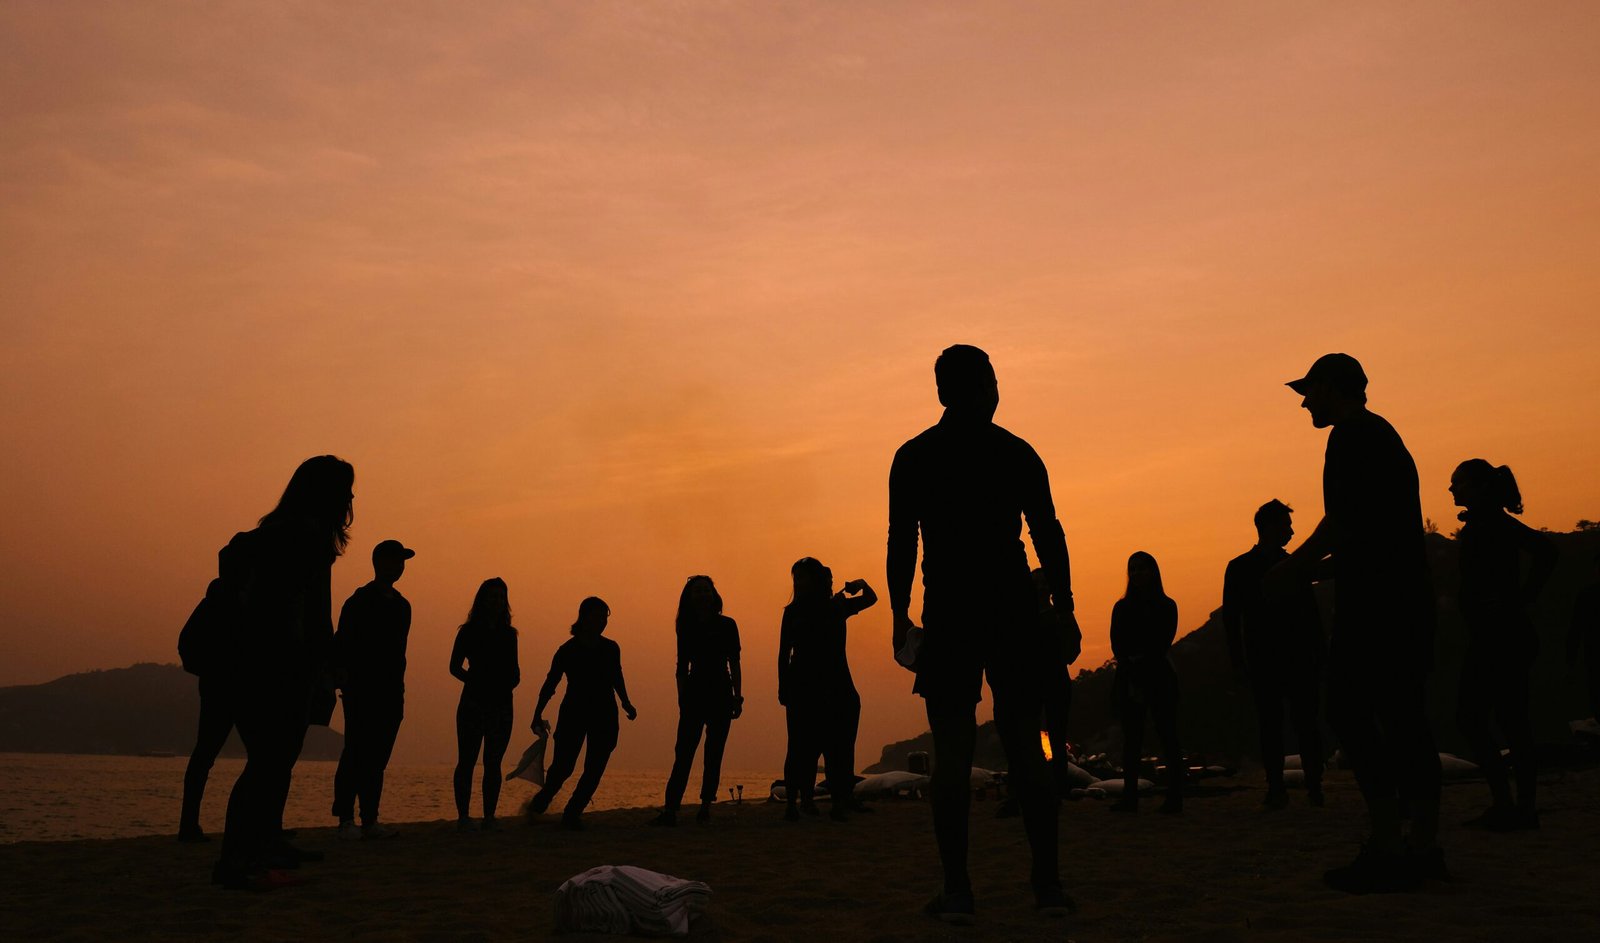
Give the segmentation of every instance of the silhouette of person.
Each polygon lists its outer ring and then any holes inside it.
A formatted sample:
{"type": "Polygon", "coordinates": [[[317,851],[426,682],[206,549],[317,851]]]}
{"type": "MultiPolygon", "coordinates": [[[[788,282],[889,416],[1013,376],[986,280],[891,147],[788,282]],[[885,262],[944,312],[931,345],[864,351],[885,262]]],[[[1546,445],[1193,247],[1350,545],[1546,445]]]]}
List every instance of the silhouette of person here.
{"type": "Polygon", "coordinates": [[[512,692],[520,683],[516,630],[513,626],[506,583],[498,577],[485,580],[477,591],[466,621],[459,627],[450,656],[450,674],[464,683],[456,714],[458,760],[452,781],[460,831],[473,828],[469,813],[473,771],[481,747],[484,776],[482,787],[483,809],[482,830],[496,828],[495,815],[502,783],[501,763],[510,738],[513,719],[512,692]]]}
{"type": "Polygon", "coordinates": [[[1310,580],[1325,557],[1330,560],[1335,587],[1335,614],[1327,661],[1329,718],[1363,794],[1372,832],[1355,861],[1323,875],[1330,887],[1350,893],[1411,890],[1424,879],[1448,875],[1437,839],[1441,768],[1425,709],[1436,616],[1424,538],[1416,466],[1395,428],[1366,407],[1367,376],[1356,358],[1338,352],[1318,358],[1304,377],[1286,384],[1300,396],[1315,428],[1330,428],[1323,474],[1324,516],[1309,537],[1269,574],[1271,591],[1310,580]],[[1410,808],[1409,836],[1402,832],[1402,801],[1410,808]]]}
{"type": "Polygon", "coordinates": [[[224,838],[212,880],[229,889],[263,889],[301,882],[286,872],[322,855],[293,847],[283,838],[283,814],[293,773],[309,722],[331,695],[331,567],[347,544],[353,504],[353,467],[333,455],[311,457],[297,467],[276,507],[261,518],[258,528],[236,535],[221,554],[221,580],[237,590],[236,646],[219,679],[248,759],[229,797],[224,838]]]}
{"type": "Polygon", "coordinates": [[[856,805],[854,798],[854,752],[862,705],[850,672],[846,653],[847,619],[877,603],[877,596],[865,580],[848,580],[838,594],[833,592],[833,572],[816,559],[806,556],[792,565],[793,597],[782,616],[778,668],[778,700],[785,707],[789,749],[785,764],[787,806],[785,816],[790,822],[800,820],[798,803],[802,802],[814,813],[813,791],[818,753],[826,759],[826,785],[832,800],[831,817],[842,822],[856,805]]]}
{"type": "Polygon", "coordinates": [[[240,587],[227,585],[220,576],[208,585],[206,596],[183,631],[196,633],[187,650],[180,634],[180,652],[185,670],[197,675],[200,704],[195,742],[186,767],[177,841],[187,843],[201,843],[211,841],[200,826],[200,810],[210,771],[234,727],[233,702],[228,690],[230,654],[226,649],[237,629],[240,587]]]}
{"type": "Polygon", "coordinates": [[[1152,718],[1162,744],[1167,774],[1167,796],[1159,811],[1170,814],[1182,812],[1182,792],[1186,766],[1178,735],[1178,679],[1168,655],[1176,635],[1178,614],[1175,602],[1165,594],[1157,561],[1145,550],[1133,553],[1127,563],[1128,581],[1125,594],[1113,607],[1110,636],[1116,667],[1112,692],[1123,733],[1124,791],[1110,809],[1115,812],[1137,812],[1141,750],[1147,712],[1152,718]]]}
{"type": "Polygon", "coordinates": [[[1567,643],[1569,662],[1574,665],[1583,665],[1587,683],[1591,716],[1600,722],[1600,553],[1595,553],[1591,583],[1581,590],[1575,601],[1567,643]]]}
{"type": "Polygon", "coordinates": [[[976,736],[976,709],[986,674],[994,699],[995,723],[1011,765],[1011,784],[1018,797],[1032,854],[1030,880],[1041,912],[1064,915],[1072,904],[1061,888],[1058,870],[1056,794],[1044,762],[1038,727],[1043,702],[1030,659],[1037,609],[1027,556],[1019,535],[1025,516],[1037,557],[1047,576],[1056,610],[1064,623],[1074,620],[1067,546],[1051,498],[1046,467],[1029,444],[992,422],[999,401],[998,384],[987,354],[974,346],[958,345],[944,349],[935,364],[935,379],[944,412],[939,422],[900,447],[890,470],[887,575],[894,624],[893,651],[903,652],[914,627],[909,611],[920,537],[923,545],[924,635],[915,663],[915,693],[923,697],[933,739],[932,812],[944,877],[942,891],[923,909],[932,916],[951,923],[970,923],[975,908],[967,866],[971,768],[976,736]]]}
{"type": "Polygon", "coordinates": [[[1537,634],[1526,610],[1547,583],[1555,568],[1558,553],[1550,540],[1510,515],[1523,513],[1522,498],[1512,470],[1477,458],[1460,463],[1451,478],[1450,491],[1464,523],[1459,535],[1460,607],[1469,638],[1460,676],[1457,722],[1489,784],[1493,805],[1466,825],[1500,831],[1537,828],[1537,760],[1530,708],[1532,668],[1537,651],[1537,634]],[[1506,765],[1490,728],[1497,722],[1509,747],[1518,785],[1514,805],[1506,765]],[[1522,576],[1521,555],[1526,553],[1533,564],[1525,582],[1522,576]]]}
{"type": "Polygon", "coordinates": [[[673,765],[666,788],[664,809],[650,824],[669,827],[676,825],[676,816],[702,735],[706,740],[698,822],[709,822],[710,808],[717,796],[721,763],[732,720],[742,715],[743,700],[738,625],[723,613],[723,601],[710,576],[696,575],[688,578],[680,595],[675,623],[677,647],[676,674],[679,714],[673,765]]]}
{"type": "Polygon", "coordinates": [[[543,813],[575,768],[579,752],[587,744],[583,772],[563,812],[562,827],[575,830],[582,828],[580,816],[592,798],[618,740],[617,698],[631,722],[638,715],[628,696],[621,667],[620,648],[615,641],[602,637],[611,613],[606,603],[597,597],[587,597],[580,604],[577,620],[571,627],[572,638],[558,647],[539,695],[532,724],[534,731],[549,730],[542,713],[564,675],[568,686],[559,710],[554,739],[554,756],[539,792],[532,798],[528,810],[530,818],[543,813]]]}
{"type": "Polygon", "coordinates": [[[398,834],[378,821],[385,772],[403,718],[406,649],[411,620],[411,605],[394,586],[404,573],[406,561],[416,554],[393,539],[380,542],[372,551],[374,579],[358,589],[345,601],[334,638],[335,673],[341,680],[345,735],[344,745],[335,774],[332,814],[339,819],[340,838],[388,838],[398,834]],[[356,798],[360,798],[362,825],[354,823],[356,798]]]}
{"type": "Polygon", "coordinates": [[[1031,575],[1038,609],[1039,636],[1037,662],[1041,677],[1044,709],[1041,726],[1050,742],[1051,757],[1058,793],[1067,781],[1066,775],[1070,760],[1069,745],[1066,734],[1072,700],[1072,682],[1069,669],[1081,653],[1082,635],[1074,618],[1063,619],[1051,601],[1050,587],[1043,567],[1033,570],[1031,575]]]}
{"type": "Polygon", "coordinates": [[[1302,757],[1308,801],[1316,807],[1324,804],[1322,785],[1324,766],[1319,713],[1322,664],[1326,642],[1311,581],[1268,589],[1266,573],[1289,556],[1283,548],[1293,536],[1292,508],[1275,499],[1262,505],[1253,517],[1258,540],[1254,547],[1230,561],[1225,570],[1222,611],[1233,668],[1250,686],[1258,714],[1261,758],[1268,786],[1264,806],[1276,810],[1288,805],[1283,773],[1285,701],[1302,757]]]}

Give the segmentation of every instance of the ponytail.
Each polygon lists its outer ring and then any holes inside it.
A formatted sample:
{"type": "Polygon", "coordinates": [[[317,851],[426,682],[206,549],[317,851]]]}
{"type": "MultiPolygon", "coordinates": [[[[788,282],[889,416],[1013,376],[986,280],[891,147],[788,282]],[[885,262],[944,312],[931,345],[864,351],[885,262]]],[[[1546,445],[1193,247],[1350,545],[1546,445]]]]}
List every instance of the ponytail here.
{"type": "Polygon", "coordinates": [[[1491,479],[1494,499],[1499,505],[1510,513],[1520,515],[1524,510],[1520,491],[1513,473],[1509,466],[1502,465],[1493,468],[1491,479]]]}

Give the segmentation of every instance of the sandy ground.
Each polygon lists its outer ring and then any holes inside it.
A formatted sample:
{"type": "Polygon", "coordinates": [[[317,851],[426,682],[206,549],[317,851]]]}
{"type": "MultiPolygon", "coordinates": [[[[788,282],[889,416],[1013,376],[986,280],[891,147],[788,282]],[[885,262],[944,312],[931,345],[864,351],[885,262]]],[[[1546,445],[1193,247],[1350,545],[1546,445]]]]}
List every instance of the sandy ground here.
{"type": "Polygon", "coordinates": [[[1209,781],[1214,794],[1195,797],[1180,819],[1156,815],[1113,816],[1100,801],[1066,802],[1061,815],[1064,879],[1081,908],[1066,922],[1036,916],[1026,886],[1027,849],[1018,820],[994,820],[994,802],[974,803],[972,871],[980,914],[973,928],[948,928],[920,915],[919,908],[938,886],[938,870],[927,806],[918,802],[879,803],[876,812],[842,824],[815,818],[793,826],[768,804],[720,805],[709,827],[645,828],[646,809],[594,813],[585,833],[560,832],[553,821],[510,822],[498,833],[458,834],[451,823],[409,823],[396,841],[339,843],[330,829],[303,830],[297,843],[327,852],[327,861],[305,867],[308,886],[257,894],[221,891],[207,882],[216,847],[149,838],[0,845],[0,934],[9,940],[164,940],[169,939],[474,941],[540,939],[552,936],[552,894],[561,881],[596,864],[632,864],[706,882],[714,889],[710,918],[696,925],[695,939],[871,941],[974,940],[1491,940],[1516,942],[1600,940],[1600,770],[1550,778],[1542,791],[1543,830],[1498,836],[1465,830],[1455,823],[1478,809],[1486,795],[1481,782],[1447,786],[1444,840],[1455,880],[1409,895],[1348,897],[1323,888],[1320,872],[1353,856],[1361,833],[1360,799],[1346,773],[1331,773],[1326,808],[1312,810],[1299,792],[1286,812],[1263,813],[1257,776],[1209,781]]]}

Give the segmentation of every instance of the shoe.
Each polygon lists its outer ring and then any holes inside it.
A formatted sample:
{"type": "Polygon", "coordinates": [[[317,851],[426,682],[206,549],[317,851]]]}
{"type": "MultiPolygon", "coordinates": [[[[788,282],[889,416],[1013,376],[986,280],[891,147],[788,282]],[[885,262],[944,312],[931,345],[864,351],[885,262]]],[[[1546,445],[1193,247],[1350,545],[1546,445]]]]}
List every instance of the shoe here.
{"type": "Polygon", "coordinates": [[[347,819],[341,821],[338,827],[337,836],[340,840],[361,840],[364,836],[364,830],[353,820],[347,819]]]}
{"type": "Polygon", "coordinates": [[[1511,830],[1515,812],[1513,808],[1509,806],[1493,805],[1478,815],[1461,823],[1463,827],[1496,831],[1504,831],[1511,830]]]}
{"type": "Polygon", "coordinates": [[[1137,797],[1124,795],[1118,799],[1109,806],[1109,811],[1116,813],[1137,813],[1138,809],[1138,802],[1137,797]]]}
{"type": "Polygon", "coordinates": [[[1507,810],[1501,819],[1487,826],[1491,831],[1502,832],[1525,830],[1536,830],[1540,827],[1538,814],[1536,810],[1516,808],[1507,810]]]}
{"type": "Polygon", "coordinates": [[[551,798],[543,790],[534,796],[529,802],[527,810],[527,816],[530,820],[535,818],[547,811],[550,804],[551,798]]]}
{"type": "Polygon", "coordinates": [[[375,822],[362,826],[360,835],[366,840],[383,840],[397,838],[401,833],[397,830],[379,823],[375,822]]]}
{"type": "Polygon", "coordinates": [[[578,815],[564,815],[561,817],[560,826],[563,830],[574,831],[583,831],[585,827],[578,815]]]}
{"type": "Polygon", "coordinates": [[[788,822],[798,822],[802,819],[798,807],[794,804],[788,804],[784,816],[784,820],[788,822]]]}
{"type": "Polygon", "coordinates": [[[1181,796],[1172,795],[1166,798],[1158,810],[1162,814],[1174,815],[1183,813],[1183,800],[1181,796]]]}
{"type": "Polygon", "coordinates": [[[246,870],[224,869],[220,867],[213,873],[213,882],[228,890],[238,890],[260,892],[303,885],[309,882],[289,871],[278,869],[250,869],[246,870]]]}
{"type": "Polygon", "coordinates": [[[946,892],[935,896],[923,909],[925,914],[948,924],[964,926],[969,925],[973,922],[975,915],[974,901],[970,891],[952,893],[946,892]]]}
{"type": "Polygon", "coordinates": [[[1406,855],[1375,852],[1365,845],[1351,864],[1324,872],[1324,882],[1330,887],[1348,894],[1389,893],[1415,890],[1421,883],[1421,876],[1406,855]]]}
{"type": "Polygon", "coordinates": [[[458,832],[468,832],[477,830],[475,825],[469,817],[459,817],[457,821],[456,828],[458,832]]]}
{"type": "Polygon", "coordinates": [[[1076,912],[1076,902],[1058,886],[1035,890],[1035,908],[1041,915],[1060,918],[1076,912]]]}
{"type": "Polygon", "coordinates": [[[664,809],[654,818],[649,821],[649,826],[654,827],[674,827],[677,825],[676,816],[676,810],[670,809],[664,809]]]}
{"type": "Polygon", "coordinates": [[[487,815],[482,818],[480,826],[480,831],[498,831],[498,826],[496,817],[492,815],[487,815]]]}
{"type": "Polygon", "coordinates": [[[278,843],[277,847],[269,854],[302,863],[316,863],[325,860],[325,853],[318,851],[303,849],[293,845],[286,840],[278,843]]]}
{"type": "Polygon", "coordinates": [[[181,828],[177,836],[177,841],[181,843],[208,843],[211,839],[197,826],[193,827],[181,828]]]}
{"type": "Polygon", "coordinates": [[[1307,800],[1309,805],[1319,808],[1325,806],[1325,795],[1320,785],[1307,787],[1307,800]]]}
{"type": "Polygon", "coordinates": [[[1271,786],[1268,790],[1262,804],[1265,809],[1273,811],[1284,810],[1288,805],[1288,798],[1286,790],[1281,786],[1271,786]]]}
{"type": "Polygon", "coordinates": [[[696,814],[696,819],[697,823],[704,824],[709,823],[711,816],[711,803],[707,802],[702,802],[696,814]]]}
{"type": "Polygon", "coordinates": [[[1452,878],[1446,866],[1442,849],[1436,846],[1428,850],[1419,852],[1408,849],[1407,855],[1411,869],[1422,880],[1449,882],[1452,878]]]}

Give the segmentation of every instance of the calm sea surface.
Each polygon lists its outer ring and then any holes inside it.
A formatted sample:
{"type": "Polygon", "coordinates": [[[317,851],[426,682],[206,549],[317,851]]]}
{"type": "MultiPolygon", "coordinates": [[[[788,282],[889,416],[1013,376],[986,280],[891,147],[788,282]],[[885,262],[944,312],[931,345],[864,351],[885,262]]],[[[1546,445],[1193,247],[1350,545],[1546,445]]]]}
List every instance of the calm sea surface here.
{"type": "MultiPolygon", "coordinates": [[[[163,758],[87,755],[0,753],[0,843],[37,840],[99,839],[176,833],[186,757],[163,758]]],[[[454,763],[411,764],[391,763],[385,778],[382,811],[384,821],[394,823],[455,818],[451,784],[454,763]]],[[[337,824],[329,813],[335,762],[304,760],[297,764],[285,819],[288,827],[319,827],[337,824]]],[[[607,772],[591,805],[592,810],[660,805],[667,772],[607,772]]],[[[228,793],[245,761],[223,758],[213,766],[202,810],[202,827],[208,832],[221,833],[228,793]]],[[[744,771],[724,771],[722,778],[723,801],[730,786],[743,785],[746,801],[764,801],[775,774],[744,771]]],[[[503,785],[499,815],[514,816],[536,789],[528,782],[516,779],[503,785]]],[[[481,764],[474,777],[473,817],[481,815],[481,764]]],[[[576,781],[576,774],[558,795],[552,811],[559,812],[576,781]]],[[[693,802],[700,786],[698,761],[688,789],[688,801],[693,802]]],[[[509,771],[517,756],[508,754],[505,770],[509,771]]]]}

